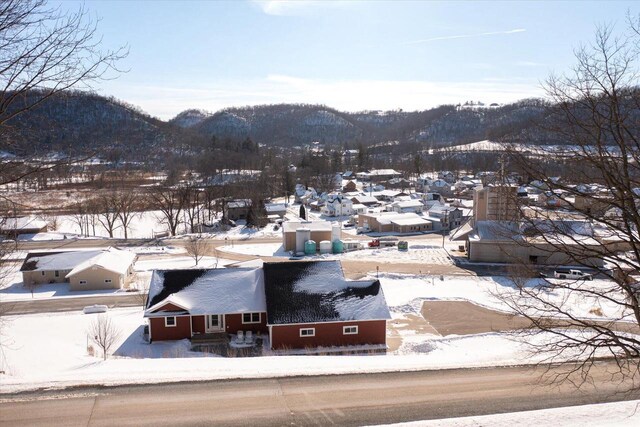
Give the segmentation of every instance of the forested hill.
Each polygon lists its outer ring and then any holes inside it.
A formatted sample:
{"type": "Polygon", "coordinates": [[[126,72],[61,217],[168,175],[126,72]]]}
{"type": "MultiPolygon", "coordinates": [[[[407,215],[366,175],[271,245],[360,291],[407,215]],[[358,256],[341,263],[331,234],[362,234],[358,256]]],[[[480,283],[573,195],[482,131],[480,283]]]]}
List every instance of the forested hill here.
{"type": "Polygon", "coordinates": [[[530,128],[532,123],[543,116],[544,106],[542,101],[533,99],[503,106],[484,107],[472,106],[443,106],[419,112],[387,111],[342,112],[322,105],[284,104],[225,109],[212,114],[197,110],[186,110],[167,122],[152,117],[139,109],[124,102],[90,93],[75,91],[49,99],[34,109],[18,116],[0,128],[0,150],[21,154],[34,154],[61,151],[66,153],[96,151],[127,159],[138,159],[169,152],[175,154],[205,145],[215,136],[217,140],[243,141],[248,138],[261,145],[288,147],[305,145],[316,141],[331,146],[354,148],[360,144],[369,145],[397,141],[396,147],[428,148],[462,144],[485,139],[496,139],[508,133],[521,133],[530,128]]]}
{"type": "Polygon", "coordinates": [[[254,142],[269,145],[295,146],[315,141],[330,145],[340,145],[357,143],[372,144],[389,141],[417,143],[431,146],[456,145],[480,140],[500,137],[507,133],[529,127],[533,121],[541,117],[544,106],[541,100],[524,100],[517,103],[499,107],[488,108],[445,106],[418,112],[390,111],[385,112],[373,111],[349,113],[318,105],[285,104],[226,109],[208,116],[200,116],[190,127],[205,136],[227,137],[240,139],[251,138],[254,142]]]}
{"type": "Polygon", "coordinates": [[[99,152],[103,155],[129,159],[141,159],[153,149],[164,149],[183,142],[191,132],[186,132],[182,129],[152,117],[135,107],[113,98],[109,98],[86,92],[72,91],[48,99],[36,107],[11,119],[0,128],[0,149],[19,155],[37,155],[58,152],[69,154],[99,152]]]}

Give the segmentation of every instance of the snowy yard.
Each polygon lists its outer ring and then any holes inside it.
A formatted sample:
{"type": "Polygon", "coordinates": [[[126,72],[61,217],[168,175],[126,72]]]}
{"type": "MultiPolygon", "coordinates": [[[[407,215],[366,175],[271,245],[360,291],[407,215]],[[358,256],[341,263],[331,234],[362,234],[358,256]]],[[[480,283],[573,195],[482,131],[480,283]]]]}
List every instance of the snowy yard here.
{"type": "MultiPolygon", "coordinates": [[[[389,322],[388,337],[400,341],[394,350],[384,355],[369,354],[357,356],[313,356],[313,364],[307,356],[274,356],[267,350],[261,358],[223,357],[190,351],[190,343],[185,341],[146,344],[142,334],[144,323],[141,308],[115,309],[108,313],[121,332],[113,357],[106,361],[87,354],[87,331],[91,322],[97,315],[78,312],[7,316],[1,367],[6,373],[0,376],[3,391],[14,391],[46,387],[61,387],[80,384],[115,384],[217,379],[397,371],[467,367],[482,367],[531,363],[537,359],[530,357],[529,347],[516,341],[508,333],[485,333],[473,335],[444,337],[405,326],[418,316],[424,300],[467,300],[482,306],[499,310],[505,308],[491,293],[497,289],[515,292],[503,278],[464,278],[449,276],[443,278],[412,275],[384,274],[380,278],[393,319],[389,322]],[[48,354],[48,364],[41,364],[43,351],[48,354]]],[[[575,301],[575,313],[595,317],[586,301],[575,301]]]]}
{"type": "MultiPolygon", "coordinates": [[[[307,256],[304,258],[310,260],[325,259],[345,259],[352,260],[373,261],[381,263],[424,263],[440,265],[454,265],[445,249],[438,246],[418,243],[410,245],[408,251],[400,251],[395,247],[372,249],[367,248],[360,250],[338,254],[328,254],[307,256]]],[[[264,256],[286,257],[290,256],[289,252],[283,250],[282,244],[278,243],[257,243],[253,244],[238,244],[233,246],[229,245],[218,248],[226,252],[232,252],[249,255],[264,256]]],[[[362,244],[367,245],[366,240],[362,244]]]]}

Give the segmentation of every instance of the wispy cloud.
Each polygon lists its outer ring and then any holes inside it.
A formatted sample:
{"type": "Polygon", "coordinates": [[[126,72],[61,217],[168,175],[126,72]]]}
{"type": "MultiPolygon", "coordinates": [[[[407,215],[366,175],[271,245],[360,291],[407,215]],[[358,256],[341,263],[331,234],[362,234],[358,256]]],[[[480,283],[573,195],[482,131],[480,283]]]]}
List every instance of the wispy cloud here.
{"type": "Polygon", "coordinates": [[[356,2],[350,1],[341,1],[337,0],[333,1],[307,0],[252,0],[252,3],[258,6],[265,14],[279,16],[295,16],[311,14],[313,11],[321,9],[341,9],[356,4],[356,2]]]}
{"type": "Polygon", "coordinates": [[[501,35],[507,35],[512,34],[521,33],[526,31],[526,29],[511,29],[513,30],[499,31],[487,32],[471,34],[467,34],[435,37],[424,39],[409,41],[402,44],[408,45],[415,44],[429,43],[436,41],[471,38],[475,38],[488,36],[501,35]]]}

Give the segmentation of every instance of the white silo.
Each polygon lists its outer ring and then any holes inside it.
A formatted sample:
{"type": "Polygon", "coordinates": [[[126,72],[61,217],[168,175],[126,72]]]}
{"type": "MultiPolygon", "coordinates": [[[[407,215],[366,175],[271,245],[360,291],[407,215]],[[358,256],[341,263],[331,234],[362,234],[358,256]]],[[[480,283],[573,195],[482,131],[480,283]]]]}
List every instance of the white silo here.
{"type": "Polygon", "coordinates": [[[311,230],[305,227],[296,229],[296,243],[295,247],[296,253],[300,253],[305,251],[305,242],[311,239],[311,230]]]}
{"type": "Polygon", "coordinates": [[[332,224],[331,237],[331,241],[340,240],[341,238],[341,225],[338,223],[334,223],[332,224]]]}

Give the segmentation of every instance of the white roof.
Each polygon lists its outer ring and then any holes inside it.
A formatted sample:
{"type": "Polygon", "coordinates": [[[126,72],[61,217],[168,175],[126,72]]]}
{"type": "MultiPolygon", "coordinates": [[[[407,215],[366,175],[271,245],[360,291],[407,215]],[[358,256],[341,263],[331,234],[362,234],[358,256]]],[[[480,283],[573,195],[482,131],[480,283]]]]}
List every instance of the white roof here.
{"type": "Polygon", "coordinates": [[[378,201],[375,197],[366,195],[356,195],[358,196],[354,196],[354,197],[358,203],[364,204],[365,203],[378,203],[378,201]]]}
{"type": "MultiPolygon", "coordinates": [[[[150,307],[145,311],[145,315],[152,313],[167,303],[171,303],[182,307],[192,315],[217,314],[229,314],[251,312],[266,312],[266,306],[263,273],[262,268],[231,268],[229,269],[215,269],[209,270],[182,289],[150,307]]],[[[149,292],[150,301],[164,288],[164,277],[165,271],[158,270],[153,272],[149,292]]]]}
{"type": "Polygon", "coordinates": [[[300,228],[307,228],[313,231],[332,231],[332,224],[327,221],[311,221],[303,222],[287,221],[283,223],[283,232],[294,232],[300,228]]]}
{"type": "Polygon", "coordinates": [[[100,255],[103,252],[100,250],[95,251],[73,251],[50,254],[44,254],[37,256],[29,257],[24,266],[22,271],[46,271],[59,270],[63,271],[67,270],[71,270],[78,265],[85,262],[90,259],[100,255]]]}
{"type": "Polygon", "coordinates": [[[106,270],[112,271],[120,274],[124,274],[135,260],[136,254],[132,252],[111,248],[106,249],[108,250],[102,251],[96,256],[86,260],[75,266],[65,277],[70,277],[92,267],[100,267],[106,270]]]}
{"type": "Polygon", "coordinates": [[[403,218],[395,219],[391,220],[391,223],[397,225],[401,226],[410,225],[422,225],[429,224],[432,222],[430,221],[420,217],[416,217],[418,218],[403,218]]]}
{"type": "Polygon", "coordinates": [[[396,206],[400,208],[409,208],[420,207],[424,207],[424,205],[421,201],[417,200],[409,200],[405,201],[398,201],[393,203],[393,206],[396,206]]]}

